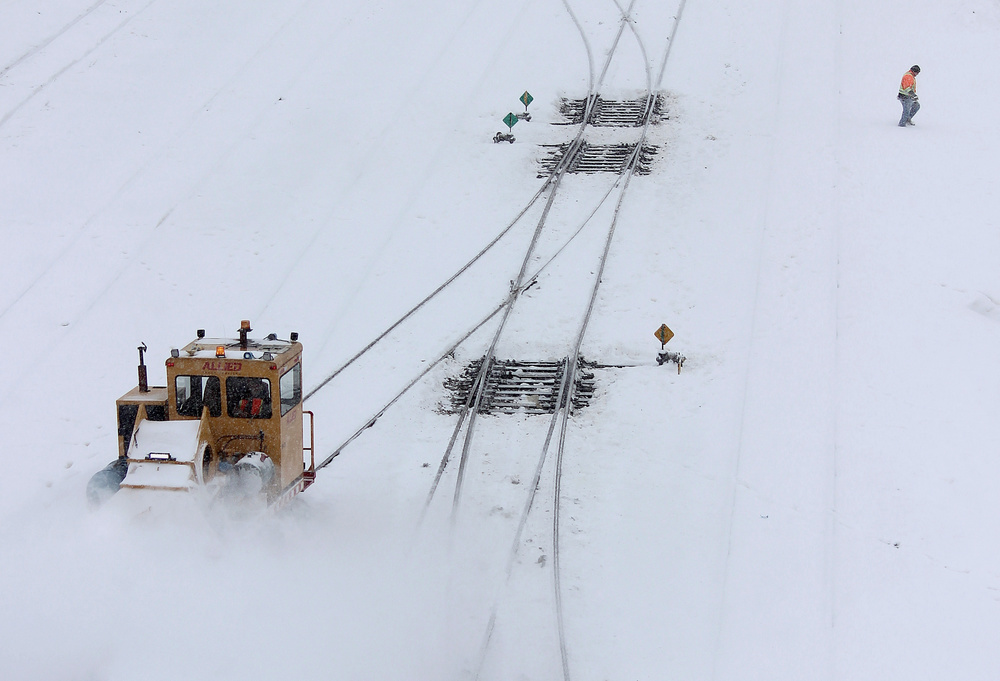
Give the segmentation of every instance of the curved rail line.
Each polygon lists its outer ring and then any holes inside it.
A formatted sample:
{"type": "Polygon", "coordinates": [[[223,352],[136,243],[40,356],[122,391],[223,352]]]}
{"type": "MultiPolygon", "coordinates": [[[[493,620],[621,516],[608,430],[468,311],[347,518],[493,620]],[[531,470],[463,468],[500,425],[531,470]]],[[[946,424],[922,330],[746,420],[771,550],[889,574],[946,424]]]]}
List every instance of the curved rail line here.
{"type": "MultiPolygon", "coordinates": [[[[560,540],[561,492],[566,436],[570,410],[566,407],[562,412],[555,470],[555,489],[553,497],[553,515],[552,538],[554,594],[556,603],[560,649],[564,681],[570,681],[570,676],[561,580],[562,568],[560,540]]],[[[630,182],[635,173],[636,161],[643,142],[647,135],[650,122],[650,108],[653,104],[653,98],[649,96],[643,130],[633,158],[612,219],[599,269],[596,274],[590,300],[568,368],[570,374],[569,389],[571,399],[582,344],[587,332],[602,280],[604,270],[616,230],[619,213],[630,182]]],[[[657,90],[661,87],[669,57],[686,4],[686,0],[680,0],[671,33],[664,53],[656,83],[657,90]]],[[[637,40],[641,41],[636,33],[637,40]]]]}
{"type": "MultiPolygon", "coordinates": [[[[621,190],[599,263],[597,274],[581,329],[577,335],[572,355],[565,360],[563,378],[559,391],[558,406],[551,419],[546,437],[537,460],[536,471],[508,556],[503,586],[508,583],[512,575],[515,558],[520,547],[523,531],[532,508],[555,428],[559,425],[560,429],[553,497],[553,572],[556,619],[560,658],[564,681],[570,681],[569,659],[561,585],[561,564],[559,558],[559,515],[561,492],[562,462],[565,449],[565,438],[581,346],[596,300],[600,281],[610,249],[618,216],[629,182],[634,174],[637,160],[648,129],[649,109],[654,102],[649,75],[648,60],[643,59],[647,65],[647,102],[646,121],[640,141],[628,162],[624,185],[621,190]]],[[[495,628],[499,602],[499,593],[493,604],[476,665],[476,679],[480,676],[495,628]]],[[[616,0],[615,4],[622,15],[613,47],[610,51],[599,81],[603,81],[626,24],[631,24],[630,16],[636,0],[632,1],[626,10],[616,0]]],[[[592,103],[596,101],[597,92],[592,92],[584,120],[589,120],[592,103]]]]}
{"type": "MultiPolygon", "coordinates": [[[[627,21],[622,19],[614,42],[608,53],[600,76],[595,83],[592,50],[581,23],[573,12],[567,0],[562,1],[581,35],[588,58],[588,68],[590,88],[583,120],[567,151],[549,174],[542,186],[513,220],[464,265],[433,291],[384,330],[354,355],[327,375],[304,396],[304,401],[313,396],[340,374],[377,345],[389,334],[409,319],[429,302],[446,289],[496,245],[519,222],[546,191],[551,189],[553,196],[574,155],[581,147],[598,92],[612,60],[627,21]]],[[[544,222],[544,218],[538,225],[532,244],[536,242],[538,233],[544,222]]],[[[528,260],[532,246],[530,246],[523,262],[528,260]]],[[[579,228],[566,244],[579,234],[579,228]]],[[[637,0],[632,0],[631,8],[637,0]]],[[[602,202],[608,198],[604,195],[602,202]]],[[[550,195],[549,204],[553,201],[550,195]]]]}
{"type": "Polygon", "coordinates": [[[317,471],[326,467],[407,392],[468,339],[498,315],[502,315],[468,397],[462,408],[428,494],[418,524],[422,523],[464,429],[464,436],[452,502],[451,517],[453,527],[459,514],[464,478],[474,437],[476,418],[485,390],[487,373],[509,317],[520,296],[580,233],[615,190],[619,192],[593,282],[586,310],[569,355],[564,361],[563,377],[558,391],[557,408],[550,421],[545,439],[535,464],[535,471],[506,561],[504,580],[498,587],[478,657],[475,675],[480,676],[496,624],[501,592],[510,579],[529,515],[536,502],[535,498],[556,430],[558,434],[553,475],[552,522],[553,587],[563,681],[570,681],[570,665],[563,602],[560,526],[562,483],[568,425],[580,353],[595,306],[623,204],[649,129],[654,91],[660,87],[686,1],[681,0],[654,85],[651,65],[643,43],[631,17],[637,0],[632,0],[626,9],[618,0],[613,1],[621,16],[618,30],[599,77],[595,80],[591,48],[584,30],[567,0],[562,1],[581,34],[588,57],[590,90],[583,120],[569,149],[536,193],[512,221],[461,268],[342,365],[325,377],[304,396],[309,399],[411,317],[465,273],[506,235],[547,191],[546,203],[522,259],[521,266],[507,297],[452,345],[431,362],[396,395],[315,467],[317,471]],[[597,97],[626,26],[630,28],[639,46],[646,67],[647,101],[640,139],[628,160],[626,171],[616,179],[587,218],[540,268],[529,276],[528,268],[563,178],[576,151],[580,148],[597,97]]]}
{"type": "MultiPolygon", "coordinates": [[[[434,290],[386,328],[354,355],[327,375],[303,397],[304,401],[315,395],[341,373],[379,344],[385,338],[456,281],[508,234],[546,192],[550,190],[554,194],[572,156],[568,152],[552,171],[539,189],[510,223],[505,227],[473,257],[434,290]]],[[[578,149],[581,145],[587,123],[584,121],[571,145],[571,149],[578,149]]],[[[512,292],[518,288],[512,285],[512,292]]],[[[547,203],[551,204],[552,196],[547,203]]],[[[523,260],[527,262],[528,256],[523,260]]]]}
{"type": "MultiPolygon", "coordinates": [[[[618,215],[631,178],[635,173],[642,145],[648,131],[650,109],[654,102],[649,62],[640,38],[632,25],[632,30],[640,46],[646,66],[647,96],[647,107],[642,118],[646,121],[640,141],[628,162],[628,169],[602,255],[596,281],[591,294],[586,315],[577,337],[572,357],[564,361],[564,372],[557,399],[557,409],[550,421],[548,432],[536,463],[536,470],[507,560],[504,581],[493,604],[476,665],[476,679],[480,676],[496,623],[500,591],[509,581],[525,527],[532,508],[556,425],[561,422],[554,500],[553,548],[556,561],[553,568],[557,626],[561,661],[564,679],[569,680],[570,676],[562,601],[561,567],[558,561],[559,503],[561,496],[561,481],[562,461],[565,448],[565,435],[581,344],[595,303],[600,282],[613,238],[618,215]]],[[[474,420],[486,386],[485,375],[489,368],[497,341],[502,331],[502,324],[497,331],[489,351],[481,364],[475,390],[470,392],[439,468],[424,508],[425,513],[431,501],[467,414],[471,411],[470,424],[465,438],[452,511],[453,523],[457,514],[464,469],[472,439],[474,420]]],[[[625,10],[616,2],[622,17],[613,47],[598,82],[602,82],[626,24],[631,25],[630,15],[635,4],[635,0],[625,10]]],[[[584,124],[590,119],[590,112],[598,93],[595,89],[590,94],[584,124]]],[[[601,205],[619,183],[619,179],[602,199],[601,205]]],[[[579,23],[568,4],[567,8],[579,28],[579,23]]],[[[563,160],[570,158],[568,153],[563,160]]]]}
{"type": "MultiPolygon", "coordinates": [[[[581,34],[588,56],[589,79],[592,84],[584,118],[567,152],[549,174],[542,186],[513,220],[471,259],[444,282],[389,326],[349,359],[326,376],[304,396],[303,402],[314,396],[351,365],[374,348],[385,338],[454,282],[491,249],[515,226],[546,191],[551,189],[546,209],[552,205],[557,188],[576,151],[581,147],[596,96],[595,88],[600,87],[600,80],[595,86],[591,49],[582,26],[569,6],[567,0],[563,0],[581,34]]],[[[426,366],[422,372],[370,418],[366,420],[364,425],[334,449],[315,469],[319,470],[328,465],[351,443],[380,417],[425,375],[453,352],[467,339],[501,311],[512,305],[524,290],[533,283],[540,272],[551,263],[555,255],[530,277],[524,278],[527,264],[544,223],[544,218],[539,221],[528,249],[522,260],[522,265],[516,285],[512,283],[510,294],[498,307],[466,333],[462,338],[426,366]]],[[[477,402],[466,405],[459,414],[459,422],[441,465],[441,471],[447,465],[451,450],[465,420],[481,399],[481,394],[477,402]]],[[[620,181],[619,177],[589,216],[555,253],[556,257],[579,234],[620,181]]],[[[624,28],[624,20],[615,39],[614,48],[607,54],[607,63],[611,61],[624,28]]],[[[432,498],[440,478],[440,473],[431,489],[432,498]]],[[[490,362],[484,362],[486,368],[490,362]]]]}
{"type": "MultiPolygon", "coordinates": [[[[340,455],[345,448],[359,437],[365,430],[374,425],[377,420],[435,367],[454,353],[464,342],[481,329],[510,303],[535,283],[539,275],[546,270],[575,238],[579,235],[613,191],[623,180],[619,177],[603,196],[600,202],[583,222],[552,256],[528,277],[519,288],[513,288],[506,298],[451,345],[439,353],[437,357],[428,363],[421,372],[369,418],[365,420],[361,427],[336,447],[331,452],[321,463],[316,465],[316,471],[324,468],[340,455]]],[[[425,513],[431,501],[458,435],[461,429],[457,428],[439,470],[424,508],[425,513]]],[[[366,351],[371,349],[382,338],[378,338],[366,347],[366,351]]],[[[468,412],[464,410],[460,414],[460,421],[467,417],[468,412]]],[[[347,368],[346,364],[334,371],[334,375],[347,368]]],[[[319,388],[311,390],[306,397],[313,396],[319,388]]],[[[352,363],[363,354],[363,351],[350,360],[352,363]]],[[[409,316],[416,312],[415,308],[406,314],[409,316]]],[[[402,320],[390,328],[396,328],[402,320]]],[[[330,381],[324,380],[323,387],[330,381]]]]}
{"type": "MultiPolygon", "coordinates": [[[[648,58],[640,37],[632,26],[647,66],[647,81],[649,92],[645,121],[640,141],[628,164],[628,168],[608,232],[585,315],[578,334],[572,355],[565,362],[565,369],[557,403],[559,407],[554,415],[537,465],[535,477],[508,558],[505,583],[510,579],[515,557],[521,541],[521,534],[531,509],[555,424],[559,421],[560,429],[555,468],[552,518],[553,583],[560,654],[564,681],[570,681],[570,672],[561,583],[562,568],[560,545],[561,488],[567,428],[575,378],[579,365],[580,350],[594,309],[620,213],[630,181],[635,174],[641,147],[648,133],[653,87],[648,58]]],[[[480,651],[476,676],[480,675],[496,620],[498,602],[495,601],[480,651]]],[[[684,7],[682,0],[674,24],[657,80],[657,88],[661,84],[667,61],[684,7]]],[[[630,14],[634,3],[626,10],[616,3],[622,13],[623,22],[630,22],[630,14]]]]}
{"type": "MultiPolygon", "coordinates": [[[[589,82],[591,88],[583,121],[569,147],[567,152],[551,171],[541,187],[512,221],[505,227],[473,257],[433,291],[391,324],[360,350],[326,376],[305,394],[303,401],[307,400],[315,395],[341,373],[374,348],[385,338],[452,284],[497,244],[527,213],[548,189],[553,192],[546,205],[551,205],[558,185],[570,164],[574,154],[583,145],[583,139],[601,80],[594,84],[594,72],[591,49],[582,26],[570,8],[567,0],[562,0],[581,34],[588,57],[589,82]]],[[[608,54],[601,78],[605,74],[610,63],[624,27],[623,21],[613,47],[608,54]]],[[[525,289],[512,284],[511,295],[503,302],[505,306],[525,289]]],[[[587,222],[586,220],[559,249],[560,253],[580,232],[587,222]]],[[[529,246],[528,252],[523,259],[521,274],[523,274],[533,246],[529,246]]],[[[537,240],[537,236],[544,223],[544,219],[539,222],[532,240],[533,245],[537,240]]],[[[594,211],[610,196],[610,189],[594,211]]],[[[460,419],[464,422],[465,416],[464,409],[460,419]]],[[[342,445],[336,448],[335,453],[342,449],[342,445]]],[[[385,407],[378,414],[384,413],[385,407]]]]}
{"type": "MultiPolygon", "coordinates": [[[[612,45],[608,52],[602,71],[594,87],[598,89],[589,93],[587,107],[584,119],[570,148],[558,164],[550,195],[537,225],[531,242],[525,254],[520,271],[516,280],[516,287],[521,287],[524,275],[557,194],[558,188],[576,152],[583,143],[583,135],[589,123],[590,115],[605,76],[616,52],[627,21],[626,14],[619,23],[619,28],[612,45]]],[[[487,372],[495,357],[495,349],[501,337],[507,320],[518,298],[511,299],[507,305],[504,317],[496,331],[491,345],[480,367],[476,381],[478,386],[474,399],[463,408],[463,414],[469,413],[469,421],[461,455],[453,500],[452,516],[453,522],[458,512],[465,469],[474,434],[474,427],[485,390],[487,372]]],[[[630,11],[637,0],[631,0],[630,11]]],[[[585,44],[589,44],[583,34],[585,44]]]]}

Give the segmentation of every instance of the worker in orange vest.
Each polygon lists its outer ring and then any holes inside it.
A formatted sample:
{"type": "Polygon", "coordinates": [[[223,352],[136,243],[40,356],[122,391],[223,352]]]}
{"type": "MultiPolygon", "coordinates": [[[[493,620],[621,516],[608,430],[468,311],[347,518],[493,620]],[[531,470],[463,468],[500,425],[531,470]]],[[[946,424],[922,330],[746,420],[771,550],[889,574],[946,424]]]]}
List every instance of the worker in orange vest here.
{"type": "Polygon", "coordinates": [[[899,127],[904,127],[908,125],[915,125],[912,121],[913,116],[917,113],[920,107],[916,91],[916,85],[915,78],[920,72],[920,66],[914,65],[903,75],[899,91],[898,98],[902,106],[902,116],[899,122],[899,127]]]}

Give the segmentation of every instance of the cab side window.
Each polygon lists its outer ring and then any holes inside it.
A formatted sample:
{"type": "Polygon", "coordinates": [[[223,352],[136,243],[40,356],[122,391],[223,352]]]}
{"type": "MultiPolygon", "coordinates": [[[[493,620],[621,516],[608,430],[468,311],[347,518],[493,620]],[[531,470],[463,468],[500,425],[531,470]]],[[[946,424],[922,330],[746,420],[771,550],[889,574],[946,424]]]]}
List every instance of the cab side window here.
{"type": "Polygon", "coordinates": [[[294,367],[281,376],[279,380],[279,384],[281,411],[281,416],[285,415],[288,411],[301,402],[302,395],[301,380],[301,363],[296,363],[294,367]]]}
{"type": "Polygon", "coordinates": [[[204,406],[208,407],[211,416],[216,417],[221,415],[221,398],[220,379],[215,376],[202,376],[180,375],[175,378],[176,405],[177,413],[182,416],[200,417],[204,406]]]}
{"type": "Polygon", "coordinates": [[[271,384],[269,379],[249,377],[226,377],[226,399],[228,416],[235,418],[243,418],[266,419],[271,418],[272,413],[271,402],[271,384]]]}

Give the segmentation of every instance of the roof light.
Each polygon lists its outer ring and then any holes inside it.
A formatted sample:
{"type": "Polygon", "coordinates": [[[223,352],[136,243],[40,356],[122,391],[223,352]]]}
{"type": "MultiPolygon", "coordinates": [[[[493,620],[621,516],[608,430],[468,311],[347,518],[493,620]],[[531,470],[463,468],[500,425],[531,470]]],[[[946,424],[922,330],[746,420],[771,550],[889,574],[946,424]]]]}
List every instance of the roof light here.
{"type": "Polygon", "coordinates": [[[201,339],[205,337],[205,330],[203,329],[198,329],[197,332],[197,339],[201,339]]]}
{"type": "Polygon", "coordinates": [[[173,358],[178,358],[179,356],[179,349],[173,347],[170,351],[170,356],[173,358]]]}
{"type": "Polygon", "coordinates": [[[271,361],[273,358],[272,352],[266,351],[263,354],[262,359],[266,361],[271,361]]]}
{"type": "Polygon", "coordinates": [[[249,320],[242,320],[239,334],[240,349],[246,351],[248,348],[248,334],[251,330],[249,320]]]}
{"type": "Polygon", "coordinates": [[[249,360],[255,359],[254,358],[253,353],[248,351],[244,353],[243,358],[249,360]]]}
{"type": "Polygon", "coordinates": [[[290,338],[292,342],[296,342],[298,340],[299,334],[296,332],[291,332],[290,337],[290,338]]]}
{"type": "Polygon", "coordinates": [[[225,346],[221,345],[220,345],[216,347],[216,357],[225,357],[226,353],[225,346]]]}

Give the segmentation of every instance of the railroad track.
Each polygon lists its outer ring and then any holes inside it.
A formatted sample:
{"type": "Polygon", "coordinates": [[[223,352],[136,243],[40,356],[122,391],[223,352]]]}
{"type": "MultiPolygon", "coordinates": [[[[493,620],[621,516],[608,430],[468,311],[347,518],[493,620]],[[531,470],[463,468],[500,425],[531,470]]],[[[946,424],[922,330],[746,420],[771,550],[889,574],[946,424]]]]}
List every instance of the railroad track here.
{"type": "MultiPolygon", "coordinates": [[[[478,388],[478,380],[482,376],[486,382],[483,397],[477,408],[480,414],[526,414],[531,415],[552,414],[565,405],[558,397],[568,359],[553,361],[494,360],[487,372],[482,372],[483,357],[469,363],[460,376],[445,380],[445,387],[451,394],[450,401],[441,407],[442,414],[458,414],[478,388]]],[[[579,410],[589,405],[594,393],[594,363],[580,359],[579,363],[584,371],[577,374],[572,409],[579,410]]]]}
{"type": "Polygon", "coordinates": [[[585,174],[608,173],[620,175],[630,172],[640,175],[646,175],[651,172],[653,160],[658,151],[658,147],[650,144],[623,143],[600,145],[584,142],[575,146],[570,144],[542,145],[547,151],[547,155],[539,162],[543,170],[538,177],[544,177],[561,165],[565,165],[567,174],[585,174]]]}
{"type": "MultiPolygon", "coordinates": [[[[562,568],[560,541],[563,465],[565,460],[567,428],[578,385],[577,377],[583,363],[579,354],[589,326],[617,225],[619,215],[631,179],[640,172],[645,141],[649,127],[654,120],[662,120],[662,98],[655,95],[652,85],[643,99],[644,107],[634,119],[643,121],[641,138],[631,150],[621,171],[624,180],[613,216],[606,233],[605,245],[596,271],[588,304],[579,329],[572,352],[564,361],[556,404],[545,440],[538,459],[535,476],[529,488],[529,493],[508,558],[506,576],[509,581],[528,516],[532,508],[547,455],[554,433],[558,432],[551,502],[552,528],[552,568],[555,606],[559,643],[559,650],[564,681],[569,681],[571,677],[563,603],[562,568]]],[[[476,670],[476,678],[481,673],[497,618],[497,606],[495,605],[489,619],[476,670]]],[[[672,44],[685,4],[682,0],[674,22],[674,26],[664,54],[657,84],[661,83],[672,44]]],[[[594,92],[587,100],[589,104],[580,117],[585,123],[594,121],[594,104],[600,100],[594,92]]],[[[566,150],[560,162],[568,170],[571,164],[568,160],[583,147],[582,143],[575,149],[566,150]]],[[[634,1],[627,10],[622,10],[622,29],[627,23],[634,27],[629,20],[634,1]]],[[[602,120],[614,119],[610,115],[602,120]]]]}
{"type": "MultiPolygon", "coordinates": [[[[536,456],[534,473],[507,557],[503,583],[499,584],[475,667],[476,679],[482,673],[497,622],[502,593],[511,576],[546,465],[554,443],[554,464],[551,470],[551,540],[554,609],[563,679],[570,680],[570,663],[564,615],[560,542],[562,483],[569,419],[574,410],[584,408],[594,396],[593,365],[583,360],[580,353],[594,309],[621,210],[632,178],[648,173],[657,148],[647,143],[649,127],[668,118],[664,98],[658,90],[685,2],[681,1],[656,80],[647,60],[647,91],[642,97],[622,103],[602,99],[598,93],[622,35],[629,29],[642,46],[631,15],[637,0],[626,8],[614,3],[620,14],[619,29],[600,77],[595,80],[592,63],[590,67],[591,93],[584,99],[563,101],[563,124],[579,126],[572,141],[548,147],[548,157],[542,161],[544,183],[516,218],[462,268],[339,368],[328,375],[305,396],[306,401],[329,384],[341,372],[420,311],[425,304],[453,283],[506,235],[543,198],[541,214],[507,295],[466,333],[432,361],[393,398],[317,465],[317,471],[326,467],[390,407],[479,330],[495,320],[496,325],[489,346],[457,376],[447,380],[451,396],[441,411],[458,417],[423,506],[422,523],[456,457],[459,461],[454,474],[450,516],[453,529],[462,511],[462,497],[475,440],[476,424],[480,415],[526,414],[548,419],[546,434],[536,456]],[[584,222],[542,266],[532,269],[539,256],[538,246],[565,176],[577,173],[609,173],[615,178],[600,202],[601,206],[617,191],[613,215],[604,230],[603,246],[598,260],[581,266],[593,274],[585,310],[566,356],[557,360],[529,361],[497,358],[497,350],[509,319],[522,295],[583,229],[584,222]],[[635,129],[639,137],[634,143],[591,145],[584,138],[590,127],[617,127],[635,129]]],[[[588,55],[592,53],[585,33],[569,5],[564,1],[586,44],[588,55]]]]}
{"type": "MultiPolygon", "coordinates": [[[[648,171],[650,155],[645,142],[649,126],[662,118],[662,99],[651,87],[642,101],[642,108],[630,107],[631,120],[641,124],[640,140],[634,145],[618,147],[619,157],[609,160],[607,152],[587,155],[588,146],[579,135],[574,143],[559,147],[546,170],[560,169],[562,175],[574,172],[616,172],[623,180],[614,214],[606,231],[605,243],[596,270],[589,299],[570,355],[550,368],[543,396],[538,393],[536,409],[526,409],[520,383],[512,389],[505,403],[511,411],[551,414],[548,430],[538,456],[535,475],[528,487],[528,494],[508,556],[504,583],[510,580],[529,514],[535,504],[535,498],[554,436],[556,441],[551,502],[552,530],[551,535],[555,612],[563,679],[570,680],[570,665],[563,604],[562,571],[560,535],[563,467],[565,458],[568,425],[573,406],[578,406],[593,395],[592,383],[583,390],[580,350],[594,309],[618,220],[631,178],[648,171]]],[[[493,412],[493,353],[501,332],[499,328],[489,352],[466,370],[456,386],[466,399],[426,503],[431,504],[435,489],[448,462],[466,417],[470,422],[463,444],[452,507],[453,522],[459,511],[462,488],[476,414],[493,412]]],[[[595,94],[580,102],[581,114],[578,118],[582,126],[593,125],[594,120],[621,123],[628,107],[607,107],[603,116],[595,115],[595,104],[601,100],[595,94]]],[[[476,666],[476,679],[482,673],[497,621],[500,598],[498,594],[489,618],[476,666]]],[[[623,13],[622,30],[627,23],[634,1],[623,13]]]]}
{"type": "Polygon", "coordinates": [[[669,119],[666,104],[666,97],[661,93],[654,93],[632,100],[609,100],[599,96],[592,98],[572,99],[562,98],[559,113],[563,116],[563,120],[554,122],[555,125],[578,125],[585,122],[593,127],[642,127],[649,123],[654,125],[669,119]]]}

